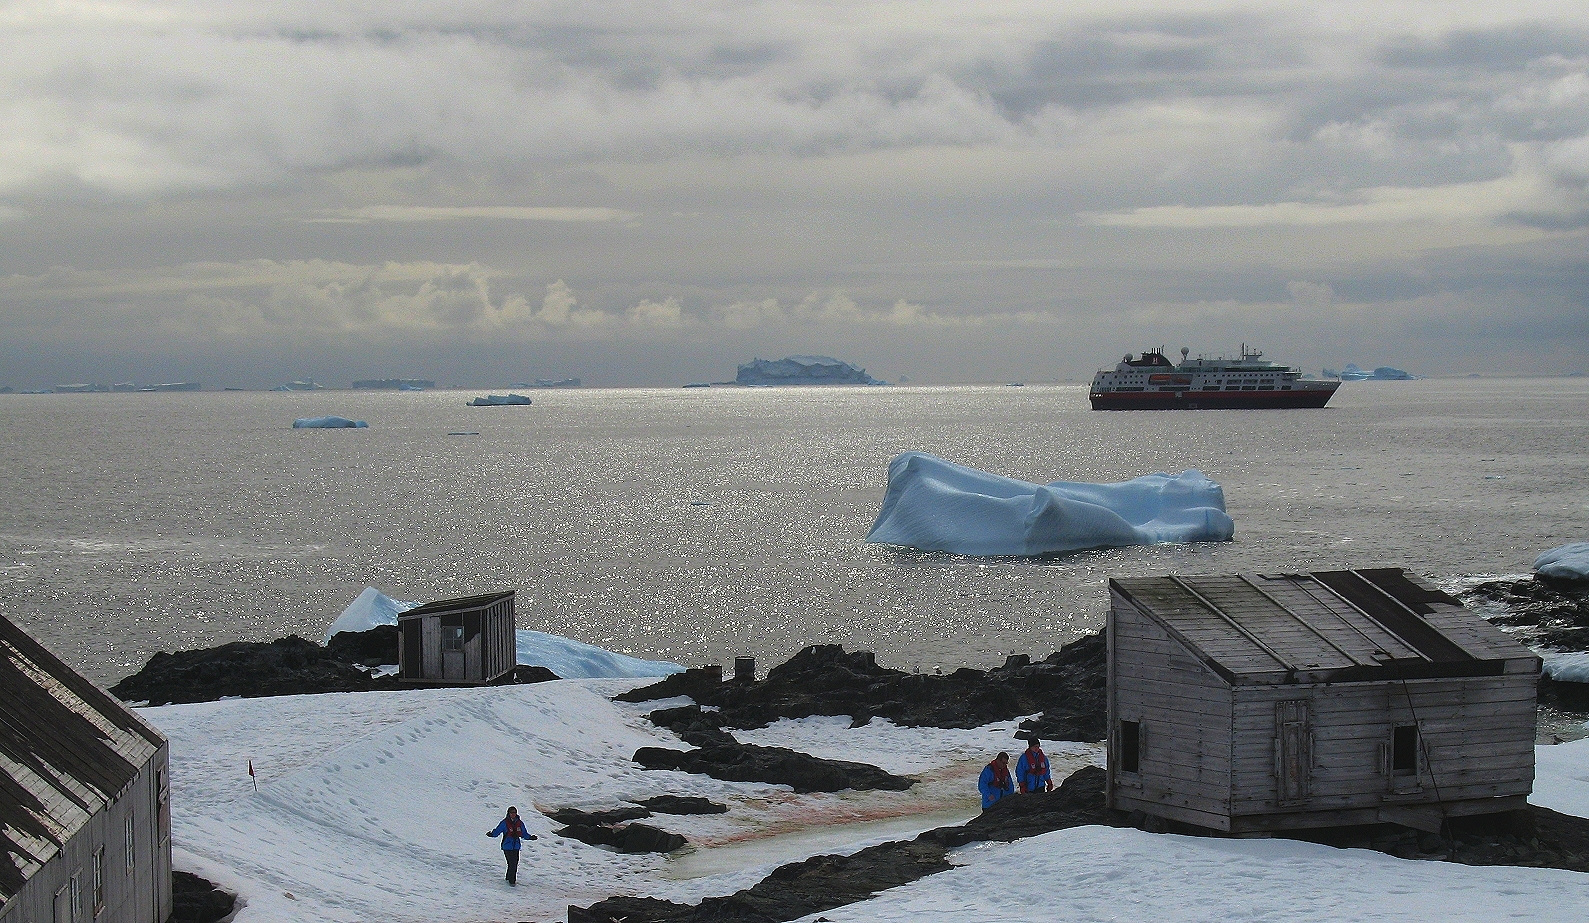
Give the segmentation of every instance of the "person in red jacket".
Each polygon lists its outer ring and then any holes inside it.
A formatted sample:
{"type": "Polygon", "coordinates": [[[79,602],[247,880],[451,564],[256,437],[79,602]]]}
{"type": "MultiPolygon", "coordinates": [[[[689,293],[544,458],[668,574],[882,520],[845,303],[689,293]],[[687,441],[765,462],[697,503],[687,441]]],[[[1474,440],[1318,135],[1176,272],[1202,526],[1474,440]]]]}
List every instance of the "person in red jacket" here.
{"type": "Polygon", "coordinates": [[[1019,759],[1016,770],[1017,782],[1021,793],[1046,792],[1053,790],[1048,758],[1041,748],[1041,740],[1035,736],[1031,736],[1027,748],[1019,759]]]}
{"type": "Polygon", "coordinates": [[[522,821],[519,817],[515,807],[509,806],[503,820],[491,831],[487,833],[488,837],[503,836],[502,847],[507,865],[506,880],[511,886],[516,886],[516,876],[522,840],[538,840],[536,835],[528,834],[522,821]]]}

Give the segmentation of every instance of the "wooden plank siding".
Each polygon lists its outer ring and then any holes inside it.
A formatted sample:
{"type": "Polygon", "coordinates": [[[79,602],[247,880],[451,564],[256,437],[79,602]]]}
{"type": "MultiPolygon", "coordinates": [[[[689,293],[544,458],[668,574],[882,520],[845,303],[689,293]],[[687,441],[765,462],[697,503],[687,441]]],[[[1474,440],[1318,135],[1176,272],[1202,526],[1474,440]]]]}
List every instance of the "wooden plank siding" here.
{"type": "Polygon", "coordinates": [[[1534,779],[1534,727],[1540,658],[1432,586],[1396,568],[1302,574],[1159,577],[1111,580],[1108,631],[1109,805],[1225,830],[1253,831],[1387,821],[1437,829],[1445,817],[1509,809],[1525,803],[1534,779]],[[1121,736],[1135,729],[1135,773],[1117,765],[1123,753],[1121,736]]]}
{"type": "Polygon", "coordinates": [[[1112,612],[1109,624],[1111,803],[1120,810],[1150,809],[1162,815],[1173,808],[1176,819],[1218,828],[1230,812],[1230,734],[1232,710],[1231,688],[1160,626],[1121,599],[1122,606],[1112,612]],[[1121,721],[1137,722],[1140,729],[1137,772],[1118,771],[1118,736],[1121,721]]]}

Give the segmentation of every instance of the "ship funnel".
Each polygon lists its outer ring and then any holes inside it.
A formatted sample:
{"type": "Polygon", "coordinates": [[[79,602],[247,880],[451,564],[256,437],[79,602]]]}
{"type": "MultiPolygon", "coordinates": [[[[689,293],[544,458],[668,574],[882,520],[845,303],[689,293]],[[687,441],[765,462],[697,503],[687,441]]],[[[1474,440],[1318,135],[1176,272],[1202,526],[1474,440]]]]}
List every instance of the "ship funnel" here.
{"type": "Polygon", "coordinates": [[[1184,362],[1187,358],[1189,353],[1189,348],[1183,346],[1180,351],[1184,362]]]}

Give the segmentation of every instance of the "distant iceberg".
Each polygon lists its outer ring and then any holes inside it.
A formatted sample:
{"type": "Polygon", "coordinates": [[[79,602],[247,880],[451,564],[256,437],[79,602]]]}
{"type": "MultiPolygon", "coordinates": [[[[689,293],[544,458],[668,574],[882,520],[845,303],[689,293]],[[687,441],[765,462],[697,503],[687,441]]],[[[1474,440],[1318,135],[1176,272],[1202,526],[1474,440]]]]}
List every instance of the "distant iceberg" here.
{"type": "MultiPolygon", "coordinates": [[[[517,664],[545,667],[565,679],[606,678],[640,678],[664,676],[684,671],[682,666],[672,662],[643,660],[564,637],[539,631],[519,629],[516,633],[517,664]]],[[[374,587],[366,587],[331,624],[322,643],[341,632],[360,632],[384,625],[396,625],[399,614],[420,605],[387,596],[374,587]]]]}
{"type": "Polygon", "coordinates": [[[778,360],[755,359],[738,367],[736,383],[747,386],[832,385],[880,385],[886,383],[873,378],[863,369],[833,357],[801,355],[778,360]]]}
{"type": "Polygon", "coordinates": [[[303,418],[294,419],[293,428],[367,428],[367,422],[360,420],[356,421],[336,416],[321,416],[323,417],[303,418]]]}
{"type": "Polygon", "coordinates": [[[1572,581],[1589,581],[1589,542],[1578,542],[1561,546],[1542,553],[1535,559],[1534,566],[1537,573],[1550,578],[1572,581]]]}
{"type": "Polygon", "coordinates": [[[1041,485],[983,472],[924,453],[906,452],[896,457],[889,466],[887,491],[879,514],[865,540],[928,550],[980,556],[1039,556],[1103,547],[1170,542],[1229,541],[1234,535],[1234,521],[1226,514],[1222,488],[1196,469],[1177,476],[1153,474],[1114,484],[1063,482],[1041,485]]]}
{"type": "Polygon", "coordinates": [[[1415,380],[1415,376],[1403,370],[1388,366],[1376,367],[1372,372],[1364,370],[1354,364],[1349,364],[1338,375],[1344,381],[1385,380],[1415,380]]]}
{"type": "Polygon", "coordinates": [[[499,395],[494,394],[483,397],[476,397],[466,405],[468,406],[482,407],[489,406],[502,406],[529,405],[533,403],[530,397],[514,393],[499,395]]]}

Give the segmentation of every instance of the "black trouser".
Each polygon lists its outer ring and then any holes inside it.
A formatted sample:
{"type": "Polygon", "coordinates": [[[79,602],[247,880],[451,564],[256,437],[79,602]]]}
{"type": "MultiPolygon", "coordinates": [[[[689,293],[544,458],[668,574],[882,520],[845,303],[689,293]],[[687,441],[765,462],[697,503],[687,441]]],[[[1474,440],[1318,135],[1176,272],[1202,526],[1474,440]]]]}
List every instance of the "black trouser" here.
{"type": "Polygon", "coordinates": [[[504,854],[507,864],[506,880],[511,884],[516,883],[516,874],[520,856],[519,850],[504,850],[504,854]]]}

